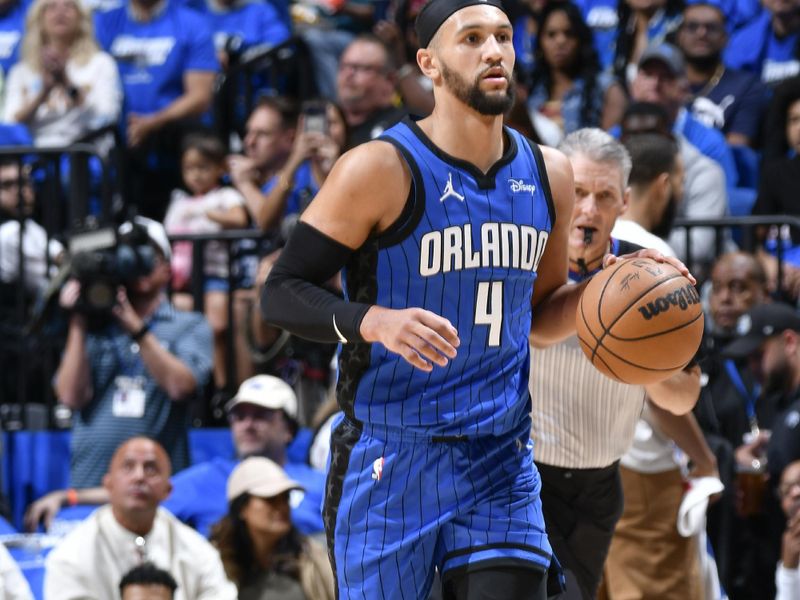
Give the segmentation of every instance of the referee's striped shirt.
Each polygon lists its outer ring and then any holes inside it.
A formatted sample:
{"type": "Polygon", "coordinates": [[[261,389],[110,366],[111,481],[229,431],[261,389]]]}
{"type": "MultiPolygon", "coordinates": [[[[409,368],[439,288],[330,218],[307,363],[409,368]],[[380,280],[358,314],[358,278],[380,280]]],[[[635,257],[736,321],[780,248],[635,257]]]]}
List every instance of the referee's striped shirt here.
{"type": "Polygon", "coordinates": [[[600,373],[589,361],[580,348],[576,337],[572,336],[563,342],[545,349],[531,348],[530,386],[532,399],[532,437],[534,441],[534,457],[537,462],[564,468],[600,468],[608,466],[618,459],[628,450],[633,438],[637,422],[642,413],[645,397],[644,387],[616,382],[600,373]]]}

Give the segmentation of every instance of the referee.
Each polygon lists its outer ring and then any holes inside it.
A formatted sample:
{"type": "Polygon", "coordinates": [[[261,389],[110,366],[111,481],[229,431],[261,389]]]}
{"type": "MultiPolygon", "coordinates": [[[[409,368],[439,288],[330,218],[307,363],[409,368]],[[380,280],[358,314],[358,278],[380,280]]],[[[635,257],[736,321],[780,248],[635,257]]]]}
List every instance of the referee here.
{"type": "MultiPolygon", "coordinates": [[[[598,372],[582,353],[576,337],[572,337],[546,349],[533,348],[531,356],[532,435],[537,465],[542,479],[542,502],[547,532],[553,549],[567,576],[566,599],[592,599],[596,596],[614,527],[622,512],[623,502],[618,460],[629,448],[647,396],[660,407],[679,415],[691,411],[699,389],[699,372],[695,369],[683,371],[663,382],[642,387],[616,382],[598,372]]],[[[559,149],[569,157],[573,169],[576,193],[569,240],[570,281],[578,283],[597,273],[606,254],[625,254],[639,250],[638,246],[611,238],[611,231],[617,218],[628,205],[627,179],[631,169],[631,159],[625,147],[600,129],[583,129],[568,135],[559,149]]]]}

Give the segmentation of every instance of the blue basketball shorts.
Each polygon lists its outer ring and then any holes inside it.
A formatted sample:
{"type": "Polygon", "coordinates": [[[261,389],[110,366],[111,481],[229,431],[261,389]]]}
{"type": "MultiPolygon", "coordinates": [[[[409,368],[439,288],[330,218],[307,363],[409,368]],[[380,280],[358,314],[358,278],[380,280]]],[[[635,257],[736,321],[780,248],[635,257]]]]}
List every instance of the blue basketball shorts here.
{"type": "Polygon", "coordinates": [[[357,424],[345,418],[333,429],[324,514],[329,553],[334,568],[339,598],[427,599],[437,566],[443,581],[460,573],[497,566],[519,566],[545,571],[550,564],[551,548],[546,535],[540,499],[541,480],[533,462],[529,420],[503,437],[451,438],[428,437],[398,429],[357,424]]]}

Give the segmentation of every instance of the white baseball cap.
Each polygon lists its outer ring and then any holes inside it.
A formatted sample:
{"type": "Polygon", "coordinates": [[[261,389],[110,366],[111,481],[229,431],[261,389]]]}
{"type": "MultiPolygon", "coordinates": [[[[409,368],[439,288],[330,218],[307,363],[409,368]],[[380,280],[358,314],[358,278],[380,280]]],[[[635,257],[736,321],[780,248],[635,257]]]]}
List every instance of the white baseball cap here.
{"type": "Polygon", "coordinates": [[[236,395],[226,404],[226,411],[230,412],[237,405],[246,403],[270,409],[283,410],[290,419],[297,420],[297,398],[293,388],[279,378],[274,376],[262,374],[249,378],[241,384],[236,395]]]}
{"type": "Polygon", "coordinates": [[[164,227],[161,223],[149,218],[141,216],[135,216],[132,220],[121,224],[117,232],[122,235],[130,233],[133,229],[133,224],[143,227],[146,231],[148,237],[161,251],[166,260],[171,260],[171,246],[168,236],[164,227]]]}
{"type": "Polygon", "coordinates": [[[304,490],[302,485],[288,477],[283,469],[276,462],[264,457],[250,457],[240,462],[230,475],[227,481],[226,498],[230,502],[245,493],[262,498],[272,498],[291,490],[304,490]]]}

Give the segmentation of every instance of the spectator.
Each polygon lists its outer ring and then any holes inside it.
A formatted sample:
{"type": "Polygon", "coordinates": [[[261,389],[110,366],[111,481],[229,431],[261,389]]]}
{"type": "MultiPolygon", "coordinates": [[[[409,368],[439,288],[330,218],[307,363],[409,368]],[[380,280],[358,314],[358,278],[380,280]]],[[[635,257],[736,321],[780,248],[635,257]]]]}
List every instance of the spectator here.
{"type": "Polygon", "coordinates": [[[244,197],[250,217],[257,223],[262,212],[267,204],[265,195],[269,189],[268,184],[285,164],[293,148],[296,131],[298,112],[294,104],[283,98],[262,97],[256,104],[247,121],[244,140],[244,154],[229,156],[232,183],[244,197]]]}
{"type": "MultiPolygon", "coordinates": [[[[290,154],[280,169],[262,188],[265,197],[254,217],[257,226],[266,232],[279,228],[286,217],[297,218],[315,196],[337,159],[344,151],[347,145],[348,128],[341,108],[333,102],[309,101],[304,106],[290,154]]],[[[281,230],[282,239],[286,239],[288,232],[281,230]]]]}
{"type": "MultiPolygon", "coordinates": [[[[251,222],[256,223],[260,212],[266,209],[266,194],[274,183],[270,183],[285,163],[293,147],[298,117],[298,109],[294,103],[282,97],[262,96],[257,102],[246,123],[243,154],[229,156],[228,160],[232,182],[238,191],[243,195],[251,222]]],[[[249,342],[246,333],[255,301],[254,286],[260,258],[275,248],[271,242],[261,243],[254,240],[243,240],[235,245],[237,280],[242,289],[235,290],[234,299],[234,316],[237,365],[237,381],[243,381],[252,376],[255,370],[249,342]]],[[[269,234],[274,235],[273,229],[269,234]]]]}
{"type": "Polygon", "coordinates": [[[791,600],[800,596],[800,521],[800,461],[794,461],[784,468],[778,488],[782,508],[787,521],[786,528],[782,538],[781,559],[778,565],[776,575],[776,582],[777,594],[775,600],[791,600]]]}
{"type": "MultiPolygon", "coordinates": [[[[201,315],[175,310],[164,295],[170,278],[170,247],[163,227],[154,221],[138,217],[120,227],[120,234],[130,241],[141,257],[151,256],[150,274],[128,282],[118,293],[113,322],[97,331],[89,331],[87,316],[73,310],[70,316],[66,347],[55,377],[55,390],[60,401],[73,411],[71,483],[74,488],[94,487],[99,484],[115,449],[120,442],[137,435],[150,435],[166,448],[177,471],[189,465],[188,431],[189,417],[189,400],[205,383],[211,368],[212,339],[208,325],[201,315]]],[[[61,305],[72,311],[80,294],[80,284],[70,280],[61,292],[61,305]]]]}
{"type": "MultiPolygon", "coordinates": [[[[243,229],[249,224],[243,196],[236,189],[221,184],[226,168],[226,149],[218,138],[210,134],[191,134],[185,138],[182,147],[181,166],[183,181],[190,193],[174,189],[164,223],[167,234],[199,234],[219,232],[225,229],[243,229]]],[[[212,241],[204,245],[204,310],[214,337],[214,383],[221,390],[226,384],[226,372],[229,282],[228,277],[228,251],[225,243],[212,241]]],[[[179,292],[189,292],[191,283],[193,242],[185,241],[174,244],[171,264],[172,270],[172,290],[179,292]]],[[[173,297],[174,304],[186,310],[193,310],[192,296],[182,293],[173,297]]]]}
{"type": "Polygon", "coordinates": [[[792,157],[797,153],[797,149],[800,145],[800,104],[794,106],[800,99],[800,76],[790,78],[782,82],[775,87],[766,115],[763,155],[764,169],[772,162],[792,157]]]}
{"type": "Polygon", "coordinates": [[[310,50],[313,62],[315,79],[319,96],[329,98],[335,97],[337,88],[336,77],[339,62],[343,52],[355,37],[370,32],[379,14],[381,4],[369,0],[301,0],[294,3],[291,11],[300,35],[310,50]]]}
{"type": "Polygon", "coordinates": [[[115,453],[103,482],[111,503],[101,507],[65,537],[46,558],[44,592],[48,600],[79,598],[97,600],[116,598],[122,576],[135,566],[149,561],[175,575],[178,586],[175,596],[176,600],[223,600],[236,598],[235,588],[226,578],[218,553],[203,537],[178,521],[158,505],[170,494],[170,462],[163,448],[157,443],[146,438],[138,437],[124,442],[115,453]]]}
{"type": "Polygon", "coordinates": [[[371,35],[362,35],[349,44],[343,53],[338,67],[337,84],[338,100],[344,112],[346,121],[350,129],[350,145],[354,146],[373,139],[404,116],[405,112],[392,105],[396,78],[388,50],[379,39],[371,35]]]}
{"type": "Polygon", "coordinates": [[[721,7],[712,0],[703,0],[685,7],[683,14],[683,20],[677,34],[677,43],[686,60],[686,73],[690,89],[689,109],[693,117],[706,126],[718,129],[725,135],[729,144],[750,146],[757,142],[767,101],[767,91],[754,74],[727,67],[722,61],[722,54],[728,42],[726,19],[721,7]]]}
{"type": "MultiPolygon", "coordinates": [[[[287,460],[287,447],[293,440],[297,426],[297,400],[293,389],[278,378],[266,375],[258,375],[244,382],[227,408],[236,458],[218,456],[207,462],[196,464],[172,476],[172,492],[163,506],[183,522],[193,527],[206,537],[209,533],[211,525],[223,517],[227,510],[227,502],[224,494],[225,482],[240,460],[252,456],[265,456],[284,468],[289,476],[303,483],[306,492],[293,492],[291,499],[293,523],[301,533],[312,535],[322,531],[321,507],[325,478],[323,473],[316,472],[307,465],[287,460]]],[[[25,518],[28,529],[33,530],[41,520],[47,529],[59,510],[70,502],[70,491],[60,490],[49,493],[30,506],[25,518]]],[[[75,500],[81,504],[101,504],[109,500],[102,488],[75,491],[75,500]]]]}
{"type": "Polygon", "coordinates": [[[762,389],[758,403],[784,411],[766,422],[761,420],[761,411],[753,430],[736,450],[738,494],[737,509],[743,521],[736,522],[741,536],[736,540],[743,544],[737,555],[738,560],[733,566],[734,579],[730,590],[735,597],[772,597],[774,593],[774,570],[779,557],[780,541],[785,526],[777,498],[768,493],[768,472],[772,481],[777,482],[783,467],[797,458],[790,456],[796,447],[797,403],[800,378],[800,316],[792,306],[779,303],[755,305],[737,321],[737,337],[723,349],[723,355],[735,359],[747,359],[762,389]]]}
{"type": "MultiPolygon", "coordinates": [[[[764,159],[757,197],[752,210],[752,215],[785,215],[800,216],[800,207],[792,191],[800,182],[800,158],[796,155],[800,145],[800,76],[786,80],[777,86],[770,106],[767,127],[768,132],[764,150],[764,159]]],[[[800,297],[800,228],[786,226],[757,227],[756,238],[763,246],[758,249],[758,256],[767,272],[769,288],[789,301],[793,301],[800,297]],[[783,244],[784,259],[781,286],[778,290],[778,262],[775,256],[777,244],[783,244]]]]}
{"type": "Polygon", "coordinates": [[[380,20],[373,29],[373,33],[390,49],[393,63],[397,67],[396,76],[396,89],[402,100],[403,104],[412,115],[427,116],[432,112],[434,103],[432,81],[421,73],[416,60],[416,55],[419,45],[414,25],[416,17],[425,2],[421,0],[400,0],[394,8],[393,20],[380,20]]]}
{"type": "Polygon", "coordinates": [[[1,0],[0,5],[0,70],[5,77],[13,65],[18,61],[20,44],[25,27],[25,18],[31,0],[1,0]]]}
{"type": "Polygon", "coordinates": [[[718,258],[711,270],[705,332],[698,358],[705,382],[694,412],[709,444],[717,458],[721,479],[725,485],[721,500],[708,508],[707,534],[713,549],[722,585],[729,591],[741,589],[742,572],[749,569],[749,556],[748,538],[752,540],[747,521],[737,516],[736,453],[753,436],[753,425],[766,429],[774,418],[777,409],[772,403],[776,398],[769,396],[760,397],[760,387],[746,361],[727,359],[721,355],[721,349],[735,336],[737,319],[754,306],[767,301],[766,276],[760,264],[753,255],[742,252],[730,252],[718,258]]]}
{"type": "Polygon", "coordinates": [[[122,100],[119,77],[115,63],[109,55],[100,51],[94,38],[91,16],[78,0],[35,0],[28,12],[20,62],[13,66],[6,83],[3,121],[9,123],[22,123],[27,125],[37,146],[66,146],[105,126],[115,123],[119,116],[122,100]]]}
{"type": "Polygon", "coordinates": [[[582,0],[576,3],[581,8],[584,20],[593,33],[594,44],[597,49],[599,62],[603,71],[610,71],[613,63],[619,22],[619,3],[615,0],[582,0]]]}
{"type": "Polygon", "coordinates": [[[133,568],[125,574],[119,584],[121,600],[173,600],[177,587],[177,583],[170,573],[161,569],[150,563],[144,563],[133,568]]]}
{"type": "Polygon", "coordinates": [[[625,96],[621,87],[610,75],[601,73],[590,29],[584,22],[578,8],[570,2],[549,3],[538,16],[537,36],[534,51],[535,65],[531,75],[527,102],[530,111],[539,113],[557,124],[563,133],[567,134],[584,127],[599,127],[607,129],[620,122],[624,109],[625,96]]]}
{"type": "Polygon", "coordinates": [[[27,292],[34,298],[45,289],[50,277],[50,266],[59,263],[62,257],[63,247],[56,239],[50,239],[44,228],[31,218],[34,209],[35,199],[29,166],[20,163],[16,158],[5,157],[0,160],[0,279],[3,283],[2,304],[7,305],[16,295],[13,284],[23,281],[27,292]],[[20,236],[21,237],[24,259],[20,270],[19,257],[20,236]]]}
{"type": "Polygon", "coordinates": [[[723,135],[718,131],[704,125],[695,119],[685,108],[688,91],[688,83],[684,61],[679,50],[670,44],[664,44],[649,48],[642,54],[637,74],[631,85],[631,95],[633,100],[640,102],[652,102],[660,105],[665,109],[674,133],[682,135],[702,153],[716,162],[724,169],[727,187],[736,187],[738,177],[733,157],[723,135]]]}
{"type": "Polygon", "coordinates": [[[731,68],[747,70],[759,76],[763,83],[772,86],[790,77],[800,74],[800,60],[798,60],[798,39],[800,39],[800,14],[797,0],[762,0],[764,11],[733,34],[724,56],[725,63],[731,68]]]}
{"type": "Polygon", "coordinates": [[[627,209],[617,220],[612,231],[612,236],[634,242],[646,247],[654,248],[667,255],[674,255],[673,251],[665,241],[669,234],[683,194],[684,169],[677,143],[665,136],[651,133],[627,136],[624,144],[631,155],[632,167],[628,182],[629,201],[627,209]]]}
{"type": "Polygon", "coordinates": [[[293,524],[303,534],[319,534],[323,529],[321,509],[325,477],[305,464],[288,461],[287,448],[294,438],[297,427],[297,398],[291,387],[276,377],[265,375],[258,375],[243,382],[237,394],[227,406],[231,432],[236,452],[236,458],[219,457],[209,462],[195,465],[173,477],[173,494],[164,505],[178,517],[194,526],[206,536],[211,525],[222,517],[228,509],[223,492],[225,482],[241,459],[253,456],[262,456],[268,458],[283,468],[290,477],[301,482],[305,491],[291,494],[291,516],[293,524]]]}
{"type": "MultiPolygon", "coordinates": [[[[347,146],[348,130],[341,108],[333,102],[306,102],[292,151],[282,169],[262,188],[267,195],[254,221],[265,232],[279,230],[278,243],[283,246],[300,215],[316,195],[336,161],[347,146]]],[[[326,389],[328,381],[328,366],[333,349],[330,345],[316,344],[294,338],[286,348],[279,348],[276,340],[290,341],[288,335],[281,338],[281,330],[264,323],[260,310],[253,310],[249,322],[255,347],[254,358],[260,363],[259,368],[271,371],[289,351],[293,353],[293,358],[304,364],[317,358],[321,349],[321,364],[312,365],[314,372],[325,375],[315,379],[326,389]],[[268,361],[264,361],[263,356],[275,355],[268,361]]],[[[256,288],[260,289],[280,253],[279,249],[263,257],[256,278],[256,288]]],[[[311,411],[305,411],[300,420],[304,425],[311,411]]],[[[341,289],[337,277],[331,284],[334,289],[341,289]]],[[[303,377],[310,370],[301,367],[303,377]]]]}
{"type": "Polygon", "coordinates": [[[260,49],[267,49],[285,42],[290,36],[289,24],[283,21],[282,17],[271,2],[249,2],[245,0],[204,0],[199,3],[199,7],[207,16],[213,32],[214,44],[219,62],[224,69],[237,62],[243,53],[260,49]]]}
{"type": "Polygon", "coordinates": [[[300,484],[288,478],[280,466],[264,457],[252,457],[246,459],[235,468],[228,479],[226,495],[229,505],[228,514],[213,528],[211,540],[219,550],[227,575],[238,587],[240,600],[252,600],[271,597],[294,598],[309,600],[333,600],[335,596],[333,573],[324,550],[314,542],[300,534],[292,525],[289,515],[289,495],[292,490],[303,489],[300,484]]]}
{"type": "Polygon", "coordinates": [[[34,600],[34,596],[28,583],[19,566],[7,549],[4,544],[0,544],[0,597],[4,600],[34,600]]]}
{"type": "MultiPolygon", "coordinates": [[[[689,218],[712,218],[724,216],[727,212],[727,198],[724,173],[717,163],[702,154],[680,134],[673,135],[680,147],[682,161],[685,168],[684,195],[679,205],[678,216],[689,218]]],[[[659,133],[667,136],[672,135],[672,128],[667,114],[661,105],[644,102],[636,102],[628,107],[622,121],[622,140],[635,133],[659,133]]],[[[704,266],[712,261],[716,252],[714,231],[710,229],[694,228],[691,233],[692,257],[686,257],[686,238],[683,231],[673,231],[668,240],[669,244],[678,256],[693,260],[693,268],[698,272],[704,270],[704,266]]]]}
{"type": "Polygon", "coordinates": [[[184,7],[178,0],[130,0],[125,5],[96,15],[95,25],[100,46],[114,57],[119,68],[125,99],[123,122],[129,154],[127,163],[130,197],[143,215],[159,220],[163,218],[172,190],[180,186],[180,174],[177,163],[181,139],[186,132],[192,129],[211,104],[214,77],[219,67],[214,51],[210,27],[205,17],[184,7]]]}
{"type": "Polygon", "coordinates": [[[620,0],[618,6],[618,23],[614,38],[615,45],[612,68],[614,74],[626,87],[632,83],[637,71],[637,65],[641,67],[641,58],[648,47],[655,47],[668,40],[680,25],[683,0],[620,0]]]}
{"type": "MultiPolygon", "coordinates": [[[[630,445],[647,396],[667,410],[685,414],[695,404],[700,370],[687,369],[665,381],[642,387],[624,384],[607,378],[590,365],[574,336],[547,348],[531,348],[530,387],[533,401],[531,434],[536,450],[536,462],[542,481],[542,504],[547,533],[554,552],[566,573],[569,598],[595,598],[615,524],[623,511],[618,461],[630,445]],[[566,423],[583,423],[578,430],[566,423]]],[[[628,198],[625,192],[631,163],[626,148],[598,129],[583,129],[566,137],[560,148],[569,158],[574,172],[576,200],[571,223],[568,248],[571,281],[579,283],[600,270],[603,258],[608,252],[619,255],[637,251],[640,246],[610,238],[614,222],[626,207],[628,198]]]]}

